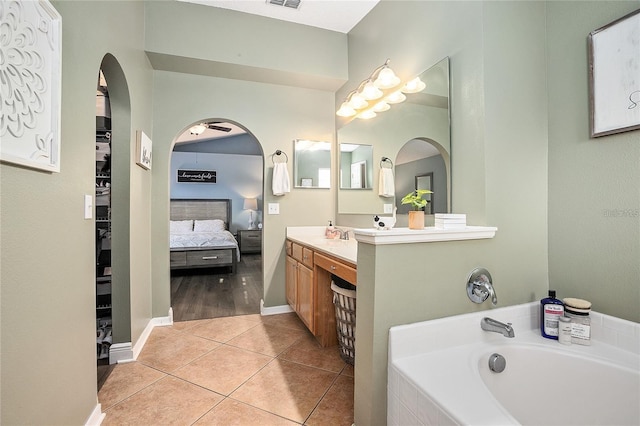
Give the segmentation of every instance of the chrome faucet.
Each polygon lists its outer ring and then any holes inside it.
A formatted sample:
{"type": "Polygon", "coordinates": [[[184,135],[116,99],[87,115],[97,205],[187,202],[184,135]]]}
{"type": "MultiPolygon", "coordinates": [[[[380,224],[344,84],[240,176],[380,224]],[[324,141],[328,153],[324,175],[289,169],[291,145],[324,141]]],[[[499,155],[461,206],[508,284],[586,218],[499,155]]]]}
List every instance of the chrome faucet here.
{"type": "Polygon", "coordinates": [[[505,324],[494,319],[488,317],[484,317],[481,321],[481,328],[486,331],[499,333],[506,337],[511,338],[515,337],[513,328],[510,323],[505,324]]]}
{"type": "Polygon", "coordinates": [[[335,231],[339,232],[341,241],[342,240],[349,240],[349,230],[345,230],[335,227],[334,228],[335,231]]]}

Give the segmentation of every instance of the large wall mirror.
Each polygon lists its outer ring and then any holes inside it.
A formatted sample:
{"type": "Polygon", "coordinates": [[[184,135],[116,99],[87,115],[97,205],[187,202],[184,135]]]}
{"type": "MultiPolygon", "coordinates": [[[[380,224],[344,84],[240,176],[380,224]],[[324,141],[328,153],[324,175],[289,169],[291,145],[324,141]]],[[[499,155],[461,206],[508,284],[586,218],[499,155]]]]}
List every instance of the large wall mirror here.
{"type": "MultiPolygon", "coordinates": [[[[373,165],[372,191],[352,191],[341,186],[338,190],[338,214],[383,214],[385,204],[400,205],[399,200],[407,193],[415,188],[417,176],[433,173],[432,182],[434,186],[433,202],[434,212],[449,212],[451,208],[451,155],[449,84],[449,58],[445,58],[419,75],[426,85],[423,91],[413,94],[407,94],[407,100],[400,104],[393,105],[390,110],[380,113],[374,118],[368,120],[354,119],[338,130],[338,142],[348,144],[372,145],[373,165]],[[394,159],[396,191],[396,198],[378,196],[379,163],[382,157],[394,159]],[[439,157],[440,167],[444,172],[444,177],[435,171],[421,165],[425,158],[439,157]],[[415,168],[409,173],[410,166],[415,168]],[[429,150],[429,154],[422,152],[429,150]]],[[[424,184],[424,179],[418,179],[418,185],[424,184]]],[[[402,214],[404,208],[398,208],[398,213],[402,214]]]]}
{"type": "Polygon", "coordinates": [[[331,142],[317,141],[298,139],[294,141],[294,179],[296,188],[330,188],[331,176],[331,142]]]}

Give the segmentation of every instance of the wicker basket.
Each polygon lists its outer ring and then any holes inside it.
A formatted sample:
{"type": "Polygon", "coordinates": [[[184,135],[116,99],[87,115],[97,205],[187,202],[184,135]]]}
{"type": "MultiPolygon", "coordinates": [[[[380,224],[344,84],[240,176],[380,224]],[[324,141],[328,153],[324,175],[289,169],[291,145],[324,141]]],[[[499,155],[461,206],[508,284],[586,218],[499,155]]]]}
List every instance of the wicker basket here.
{"type": "Polygon", "coordinates": [[[337,285],[332,280],[331,287],[334,294],[333,298],[333,302],[335,306],[337,335],[340,348],[340,355],[343,360],[349,364],[354,365],[355,353],[355,334],[356,312],[356,291],[342,288],[337,285]]]}

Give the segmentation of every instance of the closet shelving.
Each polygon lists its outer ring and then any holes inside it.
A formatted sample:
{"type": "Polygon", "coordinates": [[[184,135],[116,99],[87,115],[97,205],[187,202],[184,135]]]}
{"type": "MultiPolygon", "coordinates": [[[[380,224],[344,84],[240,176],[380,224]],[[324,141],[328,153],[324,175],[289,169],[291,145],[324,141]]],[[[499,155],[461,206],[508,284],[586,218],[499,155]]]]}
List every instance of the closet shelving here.
{"type": "Polygon", "coordinates": [[[112,342],[112,308],[111,241],[111,126],[109,98],[106,83],[101,72],[99,82],[96,99],[96,165],[95,188],[96,264],[96,330],[97,356],[98,360],[108,359],[110,346],[112,342]]]}

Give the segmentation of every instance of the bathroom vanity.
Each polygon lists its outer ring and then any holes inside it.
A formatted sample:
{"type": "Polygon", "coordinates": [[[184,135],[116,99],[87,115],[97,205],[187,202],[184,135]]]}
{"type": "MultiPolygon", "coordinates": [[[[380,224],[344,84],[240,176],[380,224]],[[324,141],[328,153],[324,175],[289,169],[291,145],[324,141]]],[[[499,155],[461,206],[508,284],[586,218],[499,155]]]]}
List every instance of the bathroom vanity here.
{"type": "Polygon", "coordinates": [[[287,229],[286,252],[286,298],[288,303],[323,347],[338,345],[333,298],[331,287],[332,275],[335,275],[356,286],[357,280],[357,269],[356,264],[357,244],[355,240],[339,240],[327,239],[323,237],[324,227],[296,227],[287,229]]]}

